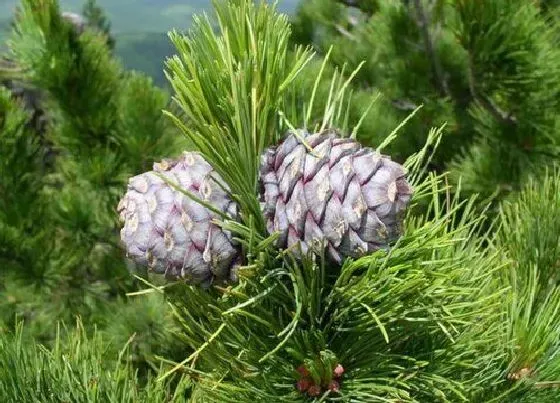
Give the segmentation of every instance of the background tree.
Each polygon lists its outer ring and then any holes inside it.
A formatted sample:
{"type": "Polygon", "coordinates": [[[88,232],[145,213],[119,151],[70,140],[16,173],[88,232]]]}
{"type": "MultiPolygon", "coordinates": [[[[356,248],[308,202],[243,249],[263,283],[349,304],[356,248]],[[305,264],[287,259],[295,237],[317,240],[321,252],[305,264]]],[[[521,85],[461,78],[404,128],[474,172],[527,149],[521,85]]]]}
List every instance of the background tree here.
{"type": "MultiPolygon", "coordinates": [[[[453,2],[420,0],[416,1],[325,1],[303,0],[293,22],[296,42],[311,43],[319,53],[325,54],[332,45],[330,60],[334,66],[349,65],[350,71],[365,61],[355,80],[355,90],[378,90],[384,98],[374,105],[363,126],[371,141],[380,142],[377,136],[387,132],[387,125],[394,126],[419,105],[423,105],[416,119],[411,120],[403,129],[406,134],[390,148],[394,156],[407,155],[421,144],[430,126],[446,123],[445,134],[433,160],[433,167],[439,171],[450,170],[457,181],[460,175],[464,191],[490,196],[520,188],[527,174],[539,172],[553,160],[558,158],[558,108],[560,51],[557,45],[558,19],[557,9],[553,3],[501,0],[493,1],[482,7],[475,1],[468,0],[453,2]]],[[[355,104],[354,122],[367,106],[358,100],[355,104]]]]}
{"type": "Polygon", "coordinates": [[[3,88],[1,94],[0,180],[1,196],[0,230],[2,271],[0,278],[2,294],[2,328],[13,329],[19,319],[26,322],[26,334],[44,343],[53,342],[56,329],[52,325],[61,320],[72,323],[76,315],[81,315],[87,330],[98,324],[119,349],[132,334],[137,333],[131,345],[131,357],[144,366],[154,352],[174,348],[168,331],[174,327],[162,298],[130,299],[125,294],[138,288],[119,246],[117,224],[116,205],[129,176],[148,167],[161,156],[179,152],[184,144],[160,112],[169,103],[166,93],[154,86],[150,79],[140,74],[125,71],[111,53],[104,34],[88,27],[80,35],[62,15],[55,0],[23,1],[18,11],[9,45],[9,57],[17,68],[10,70],[11,78],[26,83],[41,94],[40,103],[48,122],[38,134],[36,125],[29,125],[29,115],[21,109],[22,103],[3,88]]]}
{"type": "Polygon", "coordinates": [[[105,14],[104,10],[97,4],[97,0],[87,0],[82,9],[82,14],[85,18],[90,26],[96,27],[105,35],[107,39],[107,43],[110,49],[113,49],[115,45],[115,40],[111,33],[111,24],[105,14]]]}

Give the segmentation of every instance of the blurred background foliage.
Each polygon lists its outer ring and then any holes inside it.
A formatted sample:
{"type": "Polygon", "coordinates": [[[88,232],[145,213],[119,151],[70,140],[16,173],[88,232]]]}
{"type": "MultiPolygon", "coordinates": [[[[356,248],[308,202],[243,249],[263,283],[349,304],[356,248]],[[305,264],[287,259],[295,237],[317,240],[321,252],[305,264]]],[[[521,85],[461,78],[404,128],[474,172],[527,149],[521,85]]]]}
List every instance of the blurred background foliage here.
{"type": "MultiPolygon", "coordinates": [[[[116,42],[116,52],[126,68],[141,71],[152,77],[157,86],[168,87],[163,71],[165,58],[174,54],[174,48],[166,33],[172,29],[185,30],[191,26],[193,15],[211,10],[211,0],[206,0],[98,0],[97,4],[103,9],[111,23],[111,30],[116,42]]],[[[0,50],[5,44],[13,12],[18,2],[17,0],[1,0],[0,5],[0,50]]],[[[62,10],[81,13],[85,0],[61,0],[59,4],[62,10]]],[[[299,0],[279,0],[278,9],[283,12],[294,13],[299,0]]]]}

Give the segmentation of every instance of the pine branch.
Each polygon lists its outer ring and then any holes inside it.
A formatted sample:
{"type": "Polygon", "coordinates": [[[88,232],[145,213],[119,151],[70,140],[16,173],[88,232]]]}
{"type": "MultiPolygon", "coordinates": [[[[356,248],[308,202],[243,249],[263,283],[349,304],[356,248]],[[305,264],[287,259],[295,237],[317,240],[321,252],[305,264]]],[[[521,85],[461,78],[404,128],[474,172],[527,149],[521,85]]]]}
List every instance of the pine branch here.
{"type": "Polygon", "coordinates": [[[517,123],[517,118],[510,113],[504,111],[500,108],[488,97],[478,94],[476,87],[476,80],[474,75],[474,71],[471,54],[469,54],[468,74],[468,78],[469,90],[473,100],[483,107],[486,110],[496,119],[500,122],[509,126],[515,126],[517,123]]]}
{"type": "Polygon", "coordinates": [[[537,382],[535,388],[557,388],[560,377],[560,362],[558,356],[558,334],[560,330],[560,277],[557,272],[560,265],[560,245],[559,241],[560,225],[560,170],[556,168],[544,173],[542,180],[531,179],[523,190],[501,205],[499,220],[501,227],[496,235],[495,247],[504,250],[504,259],[509,260],[510,269],[503,272],[503,281],[511,290],[511,302],[508,313],[510,325],[509,338],[517,346],[509,352],[508,378],[517,381],[527,378],[537,382]]]}
{"type": "Polygon", "coordinates": [[[184,398],[190,390],[190,383],[186,377],[176,377],[168,382],[155,382],[154,378],[141,379],[127,358],[131,353],[134,337],[129,338],[125,344],[117,347],[120,353],[113,353],[113,349],[108,349],[108,340],[104,339],[99,331],[89,336],[79,319],[76,326],[73,330],[60,325],[55,329],[57,336],[51,348],[42,345],[27,336],[27,326],[17,323],[14,335],[0,330],[0,394],[4,402],[38,402],[53,403],[63,401],[84,403],[91,402],[120,402],[127,403],[161,401],[177,401],[181,394],[184,398]],[[172,393],[171,382],[177,382],[172,393]]]}
{"type": "Polygon", "coordinates": [[[434,76],[435,84],[442,96],[449,97],[450,93],[444,71],[443,70],[438,56],[435,50],[433,37],[430,32],[430,19],[423,7],[422,0],[413,0],[414,5],[417,17],[416,20],[417,24],[421,31],[425,47],[426,53],[431,62],[434,76]]]}
{"type": "Polygon", "coordinates": [[[178,289],[173,298],[176,315],[182,324],[185,339],[198,354],[196,363],[178,364],[178,368],[197,375],[200,395],[226,402],[245,401],[302,401],[306,398],[295,389],[295,370],[303,363],[316,363],[327,356],[347,369],[342,382],[341,396],[348,400],[371,401],[377,398],[432,401],[436,393],[450,400],[468,400],[471,394],[496,381],[501,373],[504,325],[499,319],[503,314],[502,300],[504,289],[496,288],[494,275],[503,265],[500,254],[486,254],[477,229],[484,217],[474,210],[472,201],[464,205],[456,199],[439,206],[439,192],[443,190],[437,177],[418,186],[418,197],[432,200],[431,218],[411,218],[407,225],[407,235],[388,253],[381,252],[347,263],[341,268],[330,267],[321,261],[272,261],[218,298],[194,288],[178,289]]]}
{"type": "Polygon", "coordinates": [[[265,148],[278,142],[283,130],[283,123],[278,117],[278,112],[287,108],[285,94],[289,93],[291,84],[311,57],[310,48],[297,48],[291,55],[288,49],[289,25],[286,17],[275,13],[274,7],[264,3],[254,4],[245,0],[228,1],[215,1],[216,20],[219,27],[218,34],[209,18],[196,18],[194,28],[188,36],[174,31],[170,36],[179,53],[167,62],[167,75],[176,94],[174,100],[185,115],[180,118],[167,112],[178,127],[214,168],[231,190],[232,197],[240,206],[242,219],[246,224],[251,220],[259,231],[265,232],[265,228],[259,202],[255,196],[258,183],[258,173],[261,156],[265,148]]]}

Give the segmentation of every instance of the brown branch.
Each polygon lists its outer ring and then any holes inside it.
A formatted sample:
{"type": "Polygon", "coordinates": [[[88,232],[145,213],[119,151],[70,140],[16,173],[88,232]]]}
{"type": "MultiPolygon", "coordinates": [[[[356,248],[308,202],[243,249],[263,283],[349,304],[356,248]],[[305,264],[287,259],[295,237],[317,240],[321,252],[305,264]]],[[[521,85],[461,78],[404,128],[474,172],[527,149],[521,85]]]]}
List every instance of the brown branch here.
{"type": "Polygon", "coordinates": [[[509,125],[515,125],[517,122],[516,118],[509,113],[502,110],[489,98],[475,95],[473,95],[474,99],[478,102],[487,110],[497,119],[509,125]]]}
{"type": "Polygon", "coordinates": [[[434,47],[434,42],[429,29],[429,18],[422,5],[422,0],[415,0],[413,1],[417,16],[417,24],[421,31],[424,41],[426,52],[431,62],[434,76],[435,85],[443,96],[450,96],[450,93],[444,73],[434,47]]]}
{"type": "Polygon", "coordinates": [[[511,125],[512,126],[517,124],[517,119],[511,113],[503,111],[500,107],[495,104],[490,98],[483,96],[479,95],[476,89],[475,79],[474,74],[474,69],[471,56],[469,52],[468,59],[469,60],[468,67],[468,80],[470,93],[475,102],[479,103],[482,107],[495,117],[494,118],[507,125],[511,125]]]}

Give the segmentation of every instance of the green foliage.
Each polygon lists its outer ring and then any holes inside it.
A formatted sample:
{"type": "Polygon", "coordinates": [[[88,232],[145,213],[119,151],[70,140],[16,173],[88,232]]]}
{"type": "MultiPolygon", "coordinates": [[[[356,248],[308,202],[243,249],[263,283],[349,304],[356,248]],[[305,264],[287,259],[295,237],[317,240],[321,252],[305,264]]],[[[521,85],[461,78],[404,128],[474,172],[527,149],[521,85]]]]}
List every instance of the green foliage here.
{"type": "MultiPolygon", "coordinates": [[[[28,117],[18,105],[10,99],[10,93],[0,86],[0,152],[2,153],[0,175],[0,188],[1,192],[0,203],[0,260],[2,267],[4,297],[2,300],[3,308],[2,322],[12,322],[12,307],[18,303],[20,295],[33,293],[34,284],[17,290],[17,296],[8,290],[10,284],[21,285],[18,279],[25,272],[35,274],[31,278],[39,283],[44,279],[44,275],[48,269],[46,263],[54,246],[52,237],[47,231],[48,226],[40,226],[46,222],[44,217],[47,207],[40,199],[41,190],[44,185],[43,161],[44,153],[40,146],[38,137],[32,135],[26,126],[28,117]]],[[[28,299],[26,305],[33,305],[28,299]]]]}
{"type": "Polygon", "coordinates": [[[42,184],[41,176],[35,174],[42,171],[42,163],[44,156],[38,138],[31,136],[25,126],[28,117],[18,105],[11,101],[9,91],[0,86],[0,148],[4,150],[0,164],[1,192],[3,196],[0,200],[0,215],[2,223],[6,225],[22,224],[22,230],[30,226],[34,218],[40,217],[40,213],[33,217],[32,203],[36,198],[42,184]],[[26,164],[19,163],[22,159],[27,160],[26,164]],[[19,204],[30,209],[20,208],[19,204]]]}
{"type": "Polygon", "coordinates": [[[508,281],[512,288],[514,302],[510,308],[511,324],[510,333],[516,345],[509,370],[514,374],[525,371],[531,382],[544,381],[543,376],[558,379],[560,375],[560,363],[557,356],[560,346],[558,338],[560,318],[560,292],[558,274],[560,262],[560,223],[557,215],[560,210],[560,172],[556,168],[537,181],[532,178],[521,193],[504,205],[501,214],[502,227],[497,236],[497,243],[505,247],[512,266],[508,281]]]}
{"type": "MultiPolygon", "coordinates": [[[[324,54],[332,47],[330,59],[335,67],[348,66],[347,70],[352,70],[363,63],[352,87],[356,92],[380,92],[382,97],[373,107],[363,123],[360,139],[368,144],[378,144],[387,135],[387,131],[398,125],[410,112],[420,105],[424,105],[418,116],[404,128],[405,135],[396,140],[388,150],[395,159],[403,161],[424,144],[429,128],[447,123],[448,129],[455,126],[454,107],[445,96],[440,99],[440,91],[434,86],[429,61],[425,54],[422,37],[411,10],[402,2],[380,2],[379,8],[373,15],[358,13],[337,1],[303,1],[300,12],[313,20],[316,26],[313,44],[317,51],[324,54]]],[[[443,144],[433,162],[436,167],[441,167],[446,156],[441,154],[452,152],[462,137],[458,136],[444,136],[443,144]]],[[[456,64],[462,57],[455,52],[450,54],[449,43],[453,38],[445,37],[442,46],[446,46],[450,61],[456,64]]],[[[364,109],[368,103],[359,98],[354,101],[351,109],[364,109]]],[[[351,118],[351,122],[357,122],[362,116],[356,112],[351,118]]],[[[295,36],[297,42],[303,40],[295,36]]]]}
{"type": "MultiPolygon", "coordinates": [[[[456,184],[460,178],[465,195],[479,193],[487,197],[505,194],[520,187],[528,174],[539,172],[558,156],[558,100],[560,53],[557,46],[559,20],[552,5],[545,10],[540,8],[536,2],[500,0],[483,7],[477,1],[469,0],[455,2],[433,1],[408,1],[380,2],[376,8],[367,8],[368,2],[335,0],[325,1],[306,0],[302,2],[294,22],[297,43],[311,43],[324,55],[332,45],[331,60],[337,66],[349,65],[351,69],[365,62],[356,79],[355,91],[379,91],[383,97],[373,108],[363,124],[362,140],[375,144],[381,140],[388,124],[394,127],[417,105],[424,105],[418,116],[403,129],[404,133],[388,151],[398,159],[403,159],[421,145],[430,127],[446,124],[446,133],[431,166],[441,172],[449,169],[456,184]]],[[[365,109],[364,102],[356,98],[352,109],[365,109]]],[[[356,122],[361,116],[351,116],[351,122],[356,122]]]]}
{"type": "Polygon", "coordinates": [[[152,370],[159,371],[159,363],[157,357],[161,356],[168,357],[179,357],[189,352],[182,343],[178,342],[178,335],[180,328],[173,317],[172,311],[166,307],[166,303],[161,295],[136,296],[131,300],[124,300],[116,301],[110,305],[108,310],[98,317],[98,321],[103,337],[111,342],[111,346],[119,349],[128,344],[127,354],[122,357],[141,371],[141,375],[149,375],[152,370]]]}
{"type": "MultiPolygon", "coordinates": [[[[560,246],[558,239],[560,232],[560,218],[557,213],[560,208],[560,171],[556,168],[547,172],[541,177],[534,177],[529,180],[522,193],[505,202],[502,213],[502,220],[503,226],[500,232],[500,242],[508,246],[511,257],[519,267],[521,273],[527,266],[536,265],[539,269],[539,276],[545,289],[558,285],[560,278],[557,270],[560,263],[560,246]]],[[[521,284],[529,283],[525,280],[521,284]]]]}
{"type": "Polygon", "coordinates": [[[322,60],[312,59],[309,48],[291,46],[289,21],[267,4],[243,0],[214,2],[216,20],[198,18],[190,34],[171,33],[178,54],[167,61],[167,75],[175,93],[174,104],[143,75],[126,72],[112,54],[105,37],[92,29],[78,36],[62,18],[55,0],[23,0],[9,46],[23,80],[44,92],[49,122],[46,135],[54,147],[54,164],[44,165],[45,148],[21,108],[4,89],[0,91],[0,246],[1,277],[0,394],[8,401],[190,401],[199,402],[300,401],[473,401],[556,402],[560,397],[559,327],[560,171],[546,168],[557,151],[557,53],[553,12],[525,2],[499,0],[484,10],[467,0],[456,2],[369,2],[304,2],[299,19],[313,24],[295,31],[326,55],[322,60]],[[289,251],[274,248],[275,234],[266,234],[257,194],[260,157],[266,148],[279,142],[287,128],[337,129],[403,161],[416,192],[404,222],[404,234],[390,248],[334,266],[321,256],[296,257],[289,251]],[[215,167],[242,210],[240,221],[226,217],[219,224],[233,232],[243,251],[243,262],[235,268],[239,282],[205,289],[177,282],[161,285],[163,280],[133,271],[119,249],[115,208],[130,176],[149,169],[155,158],[173,155],[190,146],[199,152],[215,167]],[[526,185],[491,210],[485,198],[503,189],[515,190],[525,181],[526,185]],[[72,331],[55,330],[52,324],[78,315],[85,321],[72,331]],[[322,388],[315,397],[298,391],[303,376],[322,388]],[[448,176],[429,170],[451,168],[452,185],[448,176]],[[18,318],[26,319],[25,335],[18,318]]]}
{"type": "Polygon", "coordinates": [[[463,2],[458,8],[462,42],[470,56],[471,90],[476,98],[482,98],[479,103],[482,107],[473,107],[471,112],[476,122],[475,129],[481,138],[476,152],[470,152],[463,161],[456,165],[457,172],[466,170],[465,182],[476,191],[480,190],[474,177],[486,177],[493,175],[495,182],[503,187],[509,185],[516,189],[528,173],[542,172],[551,159],[558,159],[560,141],[557,115],[560,84],[558,77],[558,66],[560,55],[554,36],[554,25],[556,20],[544,20],[537,8],[528,3],[507,2],[494,5],[483,15],[469,2],[463,2]],[[498,164],[503,167],[499,172],[490,166],[498,164]],[[484,165],[477,161],[486,161],[484,165]]]}
{"type": "Polygon", "coordinates": [[[168,352],[177,347],[171,336],[164,337],[149,328],[155,323],[163,329],[172,328],[172,319],[166,314],[167,306],[163,300],[127,301],[125,294],[138,288],[119,245],[116,205],[126,188],[127,178],[149,168],[157,158],[181,152],[185,144],[161,113],[168,103],[166,93],[155,87],[150,79],[137,73],[126,72],[112,55],[105,36],[96,30],[87,30],[79,36],[61,16],[55,0],[34,1],[25,0],[18,12],[9,46],[19,80],[41,93],[42,104],[49,122],[45,133],[39,133],[27,124],[28,118],[3,88],[0,94],[0,165],[0,207],[1,271],[0,282],[3,326],[14,328],[17,316],[26,319],[28,332],[48,344],[54,337],[53,325],[57,320],[72,321],[79,314],[89,330],[96,323],[105,324],[110,337],[122,342],[136,332],[138,344],[132,344],[137,365],[146,365],[158,353],[168,352]],[[129,320],[119,327],[107,322],[108,315],[118,315],[119,310],[125,318],[137,317],[136,321],[129,320]],[[48,165],[43,162],[48,152],[54,162],[48,165]],[[50,147],[46,148],[43,137],[49,139],[50,147]]]}
{"type": "Polygon", "coordinates": [[[58,328],[54,346],[50,350],[26,337],[23,326],[18,325],[15,334],[0,333],[0,394],[5,403],[28,402],[119,402],[159,401],[180,402],[184,401],[190,386],[186,379],[179,379],[172,390],[171,383],[157,383],[151,378],[144,387],[140,386],[137,375],[131,365],[121,361],[121,357],[129,351],[126,344],[117,356],[111,358],[105,341],[97,331],[89,337],[79,321],[75,329],[58,328]]]}
{"type": "Polygon", "coordinates": [[[286,16],[274,13],[273,7],[257,6],[245,1],[236,1],[228,3],[215,1],[217,23],[222,37],[214,36],[213,26],[208,18],[196,18],[190,38],[175,32],[170,36],[180,54],[167,61],[168,76],[175,93],[174,99],[188,121],[187,126],[175,116],[171,116],[181,130],[212,165],[231,190],[233,198],[240,205],[242,218],[246,222],[253,221],[260,232],[264,230],[263,220],[256,194],[260,157],[265,148],[278,141],[282,128],[277,117],[278,111],[284,109],[282,96],[309,57],[307,50],[297,49],[293,58],[287,59],[289,28],[286,16]]]}

